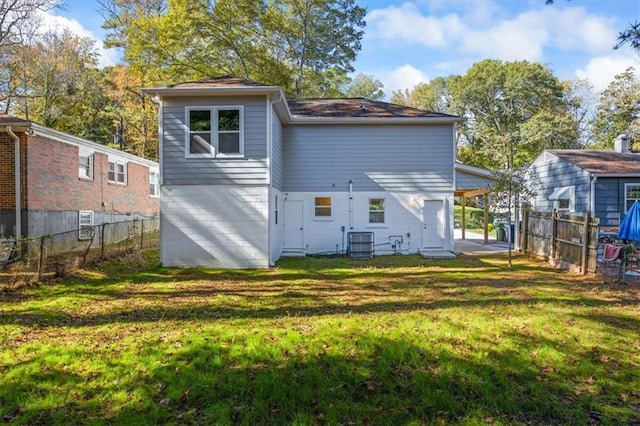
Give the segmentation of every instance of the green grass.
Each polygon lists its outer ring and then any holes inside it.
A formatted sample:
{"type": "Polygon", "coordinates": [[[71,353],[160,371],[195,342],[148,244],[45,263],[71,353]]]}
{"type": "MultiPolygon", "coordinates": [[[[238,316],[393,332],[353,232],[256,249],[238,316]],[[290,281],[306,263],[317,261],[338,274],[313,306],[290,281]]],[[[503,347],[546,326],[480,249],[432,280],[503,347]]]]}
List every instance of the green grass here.
{"type": "Polygon", "coordinates": [[[605,284],[596,278],[568,274],[521,256],[514,259],[514,269],[508,269],[503,255],[434,261],[412,256],[387,256],[364,262],[345,259],[287,259],[271,270],[170,269],[158,267],[157,253],[147,252],[144,257],[106,264],[95,270],[85,271],[70,280],[0,294],[0,416],[12,424],[301,424],[628,424],[640,419],[640,285],[605,284]]]}

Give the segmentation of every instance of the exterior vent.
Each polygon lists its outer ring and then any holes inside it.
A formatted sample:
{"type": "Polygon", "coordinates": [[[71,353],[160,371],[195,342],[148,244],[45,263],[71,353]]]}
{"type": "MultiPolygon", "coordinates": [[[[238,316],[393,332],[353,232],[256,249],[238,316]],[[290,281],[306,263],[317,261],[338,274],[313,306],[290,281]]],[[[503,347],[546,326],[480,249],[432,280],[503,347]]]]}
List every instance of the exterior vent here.
{"type": "Polygon", "coordinates": [[[370,259],[374,256],[374,232],[348,232],[348,253],[351,258],[370,259]]]}

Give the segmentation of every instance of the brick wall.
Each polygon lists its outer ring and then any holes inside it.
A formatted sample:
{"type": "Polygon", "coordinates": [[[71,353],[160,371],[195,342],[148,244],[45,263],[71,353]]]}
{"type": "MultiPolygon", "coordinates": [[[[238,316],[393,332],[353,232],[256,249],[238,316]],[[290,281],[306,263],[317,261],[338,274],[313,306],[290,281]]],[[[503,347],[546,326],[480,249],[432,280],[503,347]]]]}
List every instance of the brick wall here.
{"type": "MultiPolygon", "coordinates": [[[[15,164],[14,160],[15,144],[14,139],[5,132],[0,132],[0,211],[15,211],[15,164]]],[[[22,193],[21,200],[23,209],[27,209],[27,187],[24,177],[26,174],[27,161],[26,144],[26,134],[22,132],[15,132],[21,141],[21,173],[22,177],[21,189],[22,193]]]]}
{"type": "Polygon", "coordinates": [[[78,160],[79,152],[77,147],[40,136],[29,136],[28,141],[27,175],[28,191],[28,209],[33,210],[55,211],[88,210],[107,212],[153,214],[159,212],[159,198],[149,196],[149,172],[148,167],[130,162],[127,163],[127,185],[108,182],[108,155],[94,152],[93,180],[78,178],[78,160]]]}

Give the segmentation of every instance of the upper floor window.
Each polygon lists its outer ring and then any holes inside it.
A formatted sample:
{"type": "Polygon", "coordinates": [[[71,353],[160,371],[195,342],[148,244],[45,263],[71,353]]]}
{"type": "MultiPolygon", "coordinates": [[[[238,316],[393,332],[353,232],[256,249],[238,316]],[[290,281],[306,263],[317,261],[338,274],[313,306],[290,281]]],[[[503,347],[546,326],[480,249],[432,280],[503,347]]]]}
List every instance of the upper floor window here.
{"type": "Polygon", "coordinates": [[[640,201],[640,183],[636,184],[625,184],[625,212],[628,211],[636,200],[640,201]]]}
{"type": "Polygon", "coordinates": [[[315,217],[332,217],[332,201],[331,197],[315,197],[315,217]]]}
{"type": "Polygon", "coordinates": [[[382,198],[370,198],[369,201],[369,223],[385,223],[385,207],[384,209],[385,200],[382,198]]]}
{"type": "Polygon", "coordinates": [[[79,154],[79,164],[78,177],[86,179],[93,179],[93,154],[85,154],[87,155],[79,154]]]}
{"type": "Polygon", "coordinates": [[[235,157],[242,156],[244,152],[243,139],[243,106],[225,106],[223,107],[201,108],[187,108],[188,124],[187,122],[188,134],[186,144],[186,156],[191,157],[235,157]]]}
{"type": "Polygon", "coordinates": [[[121,184],[126,184],[126,163],[117,160],[113,160],[108,162],[108,181],[121,184]]]}
{"type": "Polygon", "coordinates": [[[159,174],[158,172],[150,171],[149,176],[149,194],[152,196],[159,196],[160,192],[159,191],[159,174]]]}

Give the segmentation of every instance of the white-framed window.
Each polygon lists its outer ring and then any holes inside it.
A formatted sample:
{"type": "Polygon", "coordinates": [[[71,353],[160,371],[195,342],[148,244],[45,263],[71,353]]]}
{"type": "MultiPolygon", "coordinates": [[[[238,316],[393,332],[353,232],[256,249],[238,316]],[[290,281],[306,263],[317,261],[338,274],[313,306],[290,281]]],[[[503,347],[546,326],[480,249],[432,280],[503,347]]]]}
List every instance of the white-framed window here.
{"type": "Polygon", "coordinates": [[[554,188],[553,192],[549,195],[548,199],[553,202],[553,208],[558,211],[573,212],[575,211],[575,186],[571,186],[559,187],[554,188]]]}
{"type": "Polygon", "coordinates": [[[314,216],[317,218],[328,218],[332,216],[332,197],[315,197],[314,202],[314,216]]]}
{"type": "Polygon", "coordinates": [[[79,162],[78,177],[85,179],[93,179],[93,154],[87,154],[79,153],[79,162]]]}
{"type": "Polygon", "coordinates": [[[93,235],[94,215],[94,211],[79,211],[78,220],[78,240],[84,240],[91,239],[93,235]]]}
{"type": "Polygon", "coordinates": [[[127,184],[127,166],[126,162],[121,161],[117,160],[110,160],[108,163],[108,181],[120,184],[127,184]]]}
{"type": "Polygon", "coordinates": [[[150,171],[149,174],[149,192],[150,196],[159,196],[160,194],[159,181],[159,173],[156,171],[150,171]]]}
{"type": "Polygon", "coordinates": [[[187,157],[242,157],[244,153],[244,140],[243,136],[244,116],[242,106],[219,106],[215,107],[186,107],[187,131],[185,151],[187,157]]]}
{"type": "Polygon", "coordinates": [[[385,223],[385,198],[369,198],[369,223],[376,224],[385,223]]]}
{"type": "Polygon", "coordinates": [[[640,201],[640,183],[626,183],[625,186],[625,213],[629,210],[635,201],[640,201]]]}

